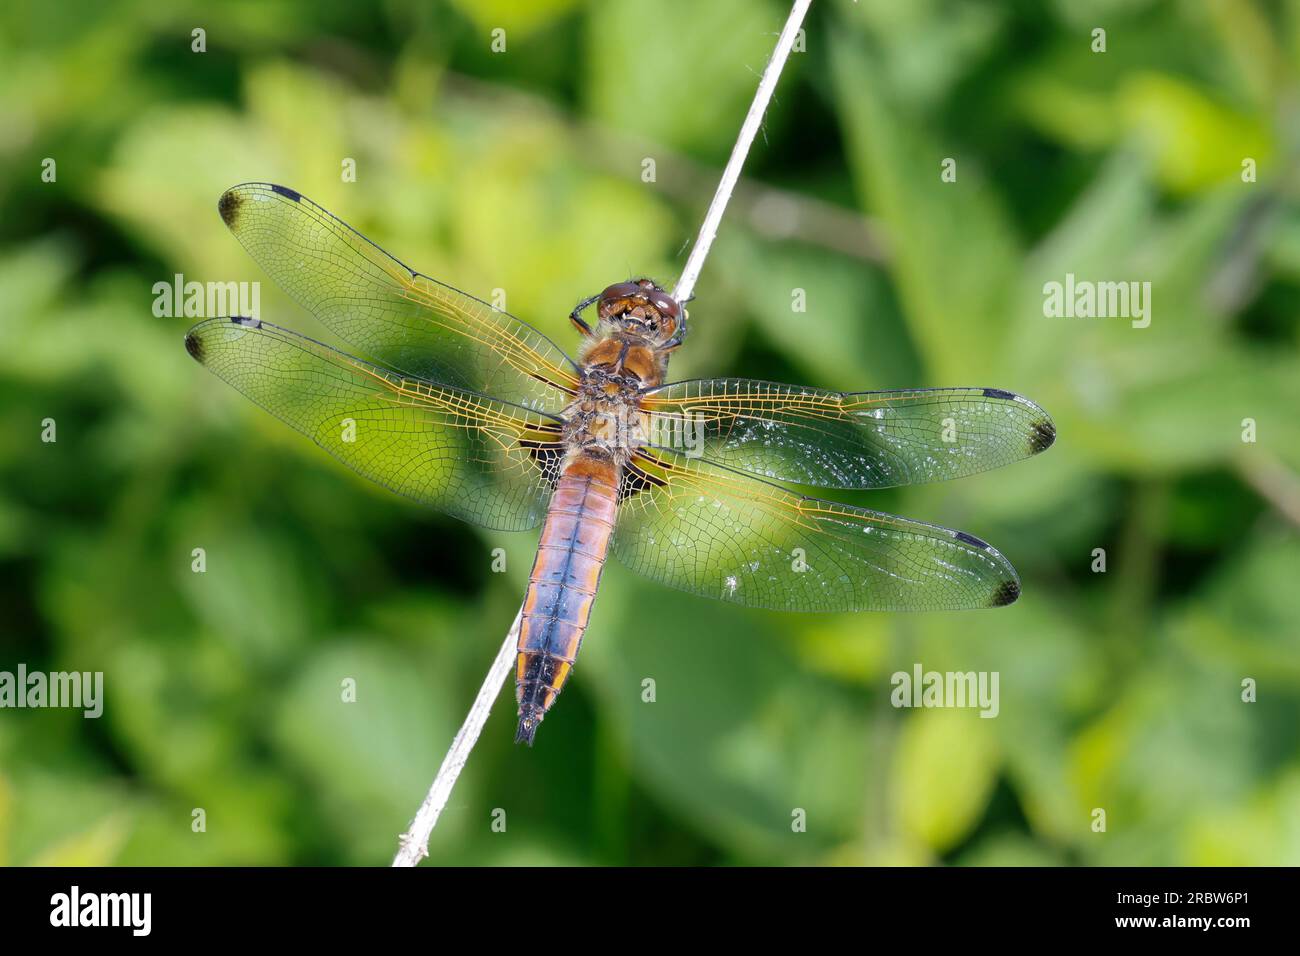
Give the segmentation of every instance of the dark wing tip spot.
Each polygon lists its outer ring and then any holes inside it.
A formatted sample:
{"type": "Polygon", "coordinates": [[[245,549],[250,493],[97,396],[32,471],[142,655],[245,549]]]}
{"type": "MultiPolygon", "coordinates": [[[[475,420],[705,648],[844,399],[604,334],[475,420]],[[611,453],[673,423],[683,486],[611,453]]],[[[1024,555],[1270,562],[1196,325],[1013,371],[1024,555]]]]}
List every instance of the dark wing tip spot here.
{"type": "Polygon", "coordinates": [[[1011,579],[1003,582],[994,593],[990,606],[997,607],[1009,605],[1017,600],[1021,592],[1020,584],[1017,580],[1011,579]]]}
{"type": "Polygon", "coordinates": [[[244,201],[243,196],[233,190],[229,190],[221,195],[218,205],[219,214],[228,228],[234,229],[237,223],[240,210],[244,201]]]}
{"type": "Polygon", "coordinates": [[[1014,400],[1017,396],[1012,392],[995,388],[985,388],[982,393],[986,397],[1004,400],[1014,400]]]}
{"type": "Polygon", "coordinates": [[[272,184],[271,187],[272,191],[289,199],[295,202],[299,202],[302,198],[301,194],[294,190],[284,186],[272,184]]]}
{"type": "Polygon", "coordinates": [[[203,362],[204,351],[202,340],[195,332],[191,331],[185,335],[185,346],[186,350],[192,358],[201,363],[203,362]]]}
{"type": "Polygon", "coordinates": [[[989,549],[989,545],[981,539],[962,531],[954,531],[955,536],[958,540],[983,550],[989,549]]]}
{"type": "Polygon", "coordinates": [[[1056,429],[1054,423],[1049,419],[1045,419],[1032,424],[1029,436],[1029,447],[1031,454],[1038,454],[1051,447],[1056,439],[1056,429]]]}

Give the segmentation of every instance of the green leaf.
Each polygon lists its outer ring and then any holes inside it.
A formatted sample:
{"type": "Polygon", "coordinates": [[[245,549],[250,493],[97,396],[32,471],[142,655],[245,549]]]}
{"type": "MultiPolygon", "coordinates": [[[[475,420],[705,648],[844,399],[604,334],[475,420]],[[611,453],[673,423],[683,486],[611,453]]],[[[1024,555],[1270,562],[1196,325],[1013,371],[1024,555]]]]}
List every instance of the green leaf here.
{"type": "Polygon", "coordinates": [[[112,814],[88,828],[46,847],[29,861],[29,865],[39,867],[104,867],[114,864],[128,834],[128,827],[121,814],[112,814]]]}
{"type": "Polygon", "coordinates": [[[929,709],[912,714],[903,726],[893,766],[892,804],[902,831],[939,853],[958,843],[980,819],[991,793],[1000,764],[996,740],[987,721],[972,709],[929,709]]]}
{"type": "MultiPolygon", "coordinates": [[[[645,141],[649,147],[656,143],[707,154],[719,160],[725,159],[785,17],[778,5],[752,0],[714,0],[706,5],[685,0],[658,0],[651,11],[641,0],[605,0],[590,7],[586,62],[591,71],[586,80],[593,119],[645,141]]],[[[793,54],[782,78],[783,88],[790,88],[800,55],[793,54]]]]}
{"type": "Polygon", "coordinates": [[[507,45],[511,39],[525,39],[569,13],[579,5],[579,0],[530,0],[526,3],[521,3],[517,0],[452,0],[452,6],[475,23],[483,36],[475,38],[487,45],[489,32],[498,28],[506,31],[507,45]]]}
{"type": "Polygon", "coordinates": [[[738,276],[738,293],[770,345],[805,370],[810,384],[843,391],[915,386],[921,373],[908,335],[883,275],[863,264],[794,243],[760,243],[733,236],[731,242],[717,246],[718,268],[738,276]]]}
{"type": "Polygon", "coordinates": [[[454,728],[451,715],[434,701],[449,702],[450,695],[440,693],[434,676],[414,672],[405,658],[372,643],[346,642],[320,649],[301,668],[286,691],[274,722],[274,740],[282,756],[305,773],[349,860],[372,862],[394,852],[396,838],[404,829],[432,779],[439,758],[450,742],[454,728]],[[355,700],[345,699],[354,686],[355,700]]]}
{"type": "Polygon", "coordinates": [[[12,829],[12,822],[15,810],[15,800],[13,790],[6,775],[0,774],[0,867],[9,865],[12,829]]]}
{"type": "Polygon", "coordinates": [[[977,162],[956,143],[941,143],[904,117],[885,89],[881,67],[848,30],[831,38],[832,76],[846,137],[850,169],[864,200],[864,208],[877,216],[888,238],[899,297],[933,384],[978,382],[999,365],[1008,323],[1008,304],[1017,265],[1018,245],[1005,214],[980,173],[977,162]],[[958,162],[956,182],[941,181],[942,162],[950,157],[958,162]]]}
{"type": "Polygon", "coordinates": [[[574,679],[595,689],[602,719],[610,722],[630,754],[630,768],[640,784],[676,809],[682,821],[709,839],[748,856],[772,860],[813,859],[860,829],[865,767],[862,762],[863,716],[850,698],[827,681],[804,672],[791,656],[791,626],[775,627],[770,618],[709,601],[671,594],[634,579],[623,569],[613,568],[603,576],[601,592],[574,679]],[[653,681],[654,702],[646,702],[647,681],[653,681]],[[807,821],[805,833],[793,828],[799,817],[807,821]],[[645,606],[656,607],[653,616],[638,611],[645,606]]]}
{"type": "Polygon", "coordinates": [[[1269,133],[1257,117],[1241,114],[1211,100],[1204,92],[1183,81],[1161,73],[1138,74],[1125,82],[1118,93],[1117,106],[1126,126],[1134,132],[1153,159],[1163,185],[1177,193],[1195,193],[1232,179],[1239,185],[1244,157],[1254,158],[1265,169],[1274,155],[1269,133]]]}
{"type": "Polygon", "coordinates": [[[1263,791],[1239,806],[1215,806],[1195,814],[1189,823],[1184,842],[1187,864],[1193,866],[1265,866],[1294,867],[1300,864],[1300,769],[1293,769],[1263,791]]]}

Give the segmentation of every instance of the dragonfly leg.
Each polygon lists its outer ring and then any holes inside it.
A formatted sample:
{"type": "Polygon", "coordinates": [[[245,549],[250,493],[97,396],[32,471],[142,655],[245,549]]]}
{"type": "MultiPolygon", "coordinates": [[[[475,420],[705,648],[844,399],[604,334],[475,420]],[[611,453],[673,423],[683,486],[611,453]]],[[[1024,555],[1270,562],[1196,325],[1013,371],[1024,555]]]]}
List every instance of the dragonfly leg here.
{"type": "Polygon", "coordinates": [[[592,330],[588,324],[581,318],[581,313],[589,307],[599,299],[601,294],[599,293],[581,300],[571,313],[569,317],[571,322],[586,336],[592,336],[592,330]]]}

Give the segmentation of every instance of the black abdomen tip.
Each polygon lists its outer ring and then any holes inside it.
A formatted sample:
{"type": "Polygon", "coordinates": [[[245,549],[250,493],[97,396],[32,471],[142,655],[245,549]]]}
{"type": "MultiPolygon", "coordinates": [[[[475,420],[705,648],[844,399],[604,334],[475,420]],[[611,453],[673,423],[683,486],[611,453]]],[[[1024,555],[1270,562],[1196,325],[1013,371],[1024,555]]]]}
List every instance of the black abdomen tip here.
{"type": "Polygon", "coordinates": [[[243,202],[243,196],[232,190],[227,190],[220,198],[218,204],[219,213],[224,223],[231,229],[235,228],[243,202]]]}
{"type": "Polygon", "coordinates": [[[990,606],[996,607],[1008,605],[1014,603],[1020,595],[1021,591],[1019,582],[1013,579],[1003,582],[994,593],[990,606]]]}
{"type": "Polygon", "coordinates": [[[528,716],[520,716],[514,743],[526,743],[530,748],[533,744],[536,732],[542,719],[530,713],[528,716]]]}
{"type": "Polygon", "coordinates": [[[201,339],[192,331],[186,334],[185,339],[185,347],[190,356],[200,363],[203,361],[203,345],[201,339]]]}
{"type": "Polygon", "coordinates": [[[1054,444],[1056,437],[1056,431],[1054,423],[1048,418],[1035,423],[1031,428],[1029,436],[1029,447],[1032,454],[1036,454],[1046,450],[1054,444]]]}

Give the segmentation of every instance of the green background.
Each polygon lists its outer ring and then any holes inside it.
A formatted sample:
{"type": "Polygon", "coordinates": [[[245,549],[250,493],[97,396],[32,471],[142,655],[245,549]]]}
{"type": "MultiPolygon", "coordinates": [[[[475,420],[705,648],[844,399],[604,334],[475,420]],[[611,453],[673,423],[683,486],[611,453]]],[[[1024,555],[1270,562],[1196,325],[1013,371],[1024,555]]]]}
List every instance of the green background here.
{"type": "MultiPolygon", "coordinates": [[[[1026,393],[1053,413],[1061,438],[1044,457],[943,486],[842,496],[846,500],[964,529],[992,541],[1022,572],[1024,597],[995,612],[807,617],[742,610],[660,589],[615,565],[606,573],[577,673],[530,750],[513,746],[513,700],[504,693],[431,842],[431,864],[1300,864],[1300,356],[1296,304],[1299,285],[1300,1],[816,2],[692,303],[692,334],[672,377],[743,375],[846,389],[981,384],[1026,393]],[[1000,715],[890,707],[891,673],[925,669],[1000,672],[1000,715]],[[1083,279],[1152,282],[1153,320],[1044,318],[1042,285],[1070,272],[1083,279]]],[[[0,668],[103,670],[108,700],[98,722],[71,711],[0,711],[0,863],[386,864],[518,607],[536,536],[485,534],[370,487],[188,359],[181,342],[191,319],[152,315],[154,282],[260,280],[265,319],[324,336],[245,255],[215,213],[219,193],[247,179],[283,183],[303,192],[421,270],[483,296],[504,288],[509,309],[571,347],[565,315],[577,299],[636,272],[675,280],[787,8],[775,1],[224,3],[15,2],[0,16],[0,668]],[[340,703],[342,678],[358,680],[358,702],[340,703]],[[191,52],[193,28],[206,29],[207,52],[191,52]],[[191,572],[193,548],[206,549],[207,572],[191,572]],[[57,160],[57,182],[40,181],[44,158],[57,160]],[[343,159],[356,160],[357,183],[341,182],[343,159]],[[44,419],[57,421],[57,443],[40,441],[44,419]]]]}

